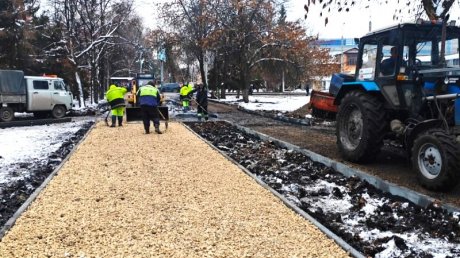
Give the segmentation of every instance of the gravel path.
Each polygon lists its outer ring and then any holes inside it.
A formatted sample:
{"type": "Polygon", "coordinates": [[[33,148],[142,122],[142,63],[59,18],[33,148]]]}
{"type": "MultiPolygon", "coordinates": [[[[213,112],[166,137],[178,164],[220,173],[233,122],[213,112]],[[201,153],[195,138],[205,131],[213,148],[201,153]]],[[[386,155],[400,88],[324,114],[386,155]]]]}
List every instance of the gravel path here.
{"type": "Polygon", "coordinates": [[[346,253],[307,221],[285,206],[267,190],[260,186],[237,167],[178,123],[170,123],[168,131],[162,135],[144,135],[142,124],[130,124],[121,128],[108,128],[103,123],[99,123],[46,188],[32,204],[0,242],[0,257],[202,257],[347,257],[346,253]],[[121,137],[118,143],[114,143],[114,137],[121,137]]]}

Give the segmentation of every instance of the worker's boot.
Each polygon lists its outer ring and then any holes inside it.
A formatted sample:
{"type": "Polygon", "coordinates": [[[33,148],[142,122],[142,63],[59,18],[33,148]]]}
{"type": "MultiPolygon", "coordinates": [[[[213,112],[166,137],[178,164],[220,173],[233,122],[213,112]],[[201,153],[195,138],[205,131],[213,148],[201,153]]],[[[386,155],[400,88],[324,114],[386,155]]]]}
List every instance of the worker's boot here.
{"type": "Polygon", "coordinates": [[[110,127],[115,127],[116,125],[116,121],[117,117],[112,115],[112,123],[110,127]]]}
{"type": "Polygon", "coordinates": [[[123,118],[123,116],[118,116],[118,125],[121,126],[122,126],[123,118]]]}
{"type": "Polygon", "coordinates": [[[160,130],[159,125],[157,126],[155,126],[155,132],[158,134],[162,134],[162,132],[160,130]]]}

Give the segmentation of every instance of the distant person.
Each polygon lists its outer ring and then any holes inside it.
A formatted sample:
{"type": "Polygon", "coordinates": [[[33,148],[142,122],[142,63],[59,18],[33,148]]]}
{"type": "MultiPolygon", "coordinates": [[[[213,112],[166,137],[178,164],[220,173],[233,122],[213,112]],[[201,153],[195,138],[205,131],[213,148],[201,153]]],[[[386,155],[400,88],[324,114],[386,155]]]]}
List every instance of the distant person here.
{"type": "Polygon", "coordinates": [[[127,92],[128,91],[126,87],[119,87],[114,84],[113,84],[111,85],[110,85],[109,89],[106,93],[106,98],[110,105],[112,114],[112,123],[110,127],[115,127],[117,118],[118,118],[118,126],[122,126],[123,119],[124,113],[124,109],[126,105],[125,103],[124,96],[127,92]]]}
{"type": "Polygon", "coordinates": [[[308,82],[305,86],[306,94],[306,96],[309,96],[310,94],[310,85],[308,82]]]}
{"type": "Polygon", "coordinates": [[[156,134],[162,134],[159,127],[160,126],[159,111],[158,107],[160,103],[161,99],[159,90],[155,87],[153,82],[149,80],[148,84],[140,87],[137,93],[139,99],[139,103],[142,111],[144,129],[146,134],[150,134],[150,121],[153,121],[154,126],[156,134]]]}
{"type": "Polygon", "coordinates": [[[390,57],[382,61],[380,67],[380,71],[382,74],[383,75],[390,75],[394,74],[395,68],[396,63],[398,55],[397,51],[397,47],[392,47],[390,51],[390,57]]]}
{"type": "Polygon", "coordinates": [[[190,99],[191,98],[193,97],[193,93],[196,92],[197,111],[197,115],[199,122],[203,117],[207,122],[208,118],[208,109],[207,111],[208,105],[208,92],[204,86],[205,85],[199,84],[196,89],[192,90],[189,94],[190,99]]]}

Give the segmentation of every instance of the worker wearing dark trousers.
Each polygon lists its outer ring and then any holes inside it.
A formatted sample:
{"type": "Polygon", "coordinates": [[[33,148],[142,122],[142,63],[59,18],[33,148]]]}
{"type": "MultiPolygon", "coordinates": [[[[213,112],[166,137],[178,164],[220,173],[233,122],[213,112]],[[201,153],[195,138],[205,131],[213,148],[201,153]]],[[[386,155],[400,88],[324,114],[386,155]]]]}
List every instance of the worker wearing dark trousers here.
{"type": "Polygon", "coordinates": [[[111,127],[115,127],[117,118],[118,118],[118,126],[122,126],[125,105],[124,94],[127,93],[127,88],[123,87],[117,87],[116,85],[112,84],[109,88],[109,89],[106,93],[106,98],[109,103],[111,107],[112,117],[112,122],[111,127]]]}
{"type": "Polygon", "coordinates": [[[150,122],[152,119],[155,129],[156,134],[162,134],[159,128],[160,124],[158,105],[159,105],[161,98],[158,89],[154,86],[153,82],[148,82],[148,84],[140,87],[137,93],[139,99],[139,103],[142,111],[143,117],[143,122],[146,135],[150,133],[150,122]]]}
{"type": "Polygon", "coordinates": [[[194,92],[196,92],[197,110],[197,117],[200,122],[203,117],[207,122],[208,118],[208,113],[207,109],[208,105],[208,92],[205,87],[201,84],[199,84],[196,89],[192,90],[189,94],[191,99],[194,92]]]}

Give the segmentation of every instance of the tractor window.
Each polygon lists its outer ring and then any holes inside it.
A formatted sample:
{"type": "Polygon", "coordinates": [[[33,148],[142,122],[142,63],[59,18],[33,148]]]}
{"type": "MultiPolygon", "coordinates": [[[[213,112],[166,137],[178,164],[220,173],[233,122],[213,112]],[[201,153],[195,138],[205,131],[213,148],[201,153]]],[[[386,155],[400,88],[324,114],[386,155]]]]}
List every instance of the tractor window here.
{"type": "Polygon", "coordinates": [[[396,46],[390,45],[384,45],[382,48],[382,59],[380,63],[380,76],[391,76],[395,74],[395,69],[397,62],[398,54],[398,50],[396,46]]]}
{"type": "Polygon", "coordinates": [[[416,64],[419,66],[431,66],[432,64],[432,55],[431,57],[432,51],[432,45],[431,41],[426,41],[418,43],[416,49],[417,49],[416,60],[416,64]]]}
{"type": "MultiPolygon", "coordinates": [[[[448,67],[459,67],[459,48],[458,39],[456,38],[454,39],[446,40],[445,47],[445,58],[447,66],[448,67]]],[[[441,49],[441,43],[439,43],[439,49],[441,49]]]]}
{"type": "Polygon", "coordinates": [[[378,46],[375,44],[365,44],[363,47],[362,60],[362,64],[360,68],[359,67],[359,72],[358,79],[361,80],[374,80],[376,64],[377,56],[378,51],[377,53],[378,46]]]}

